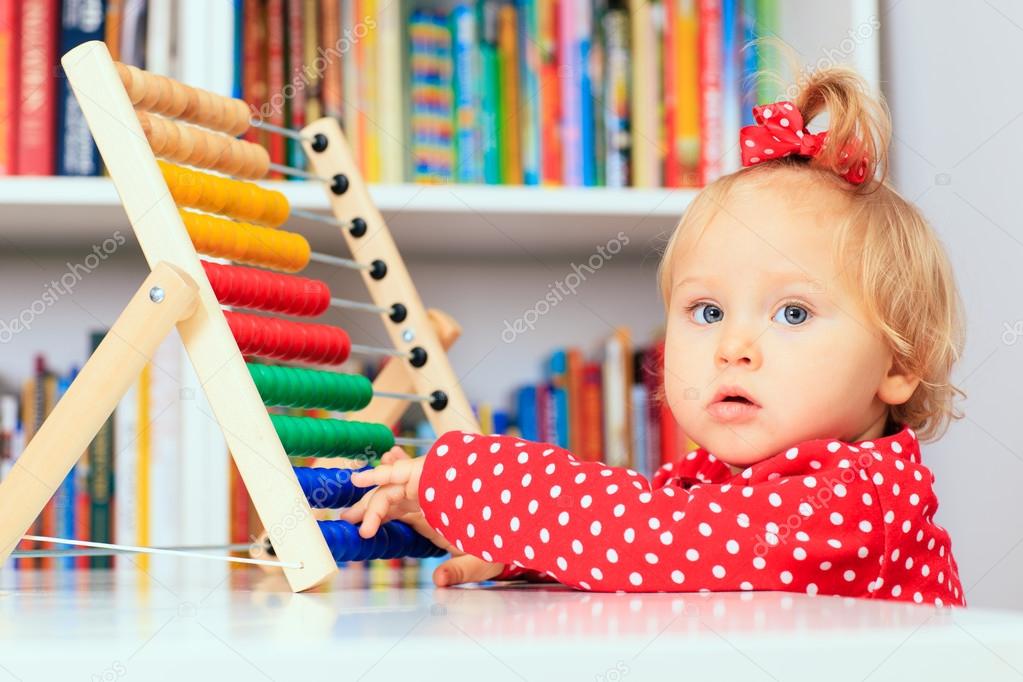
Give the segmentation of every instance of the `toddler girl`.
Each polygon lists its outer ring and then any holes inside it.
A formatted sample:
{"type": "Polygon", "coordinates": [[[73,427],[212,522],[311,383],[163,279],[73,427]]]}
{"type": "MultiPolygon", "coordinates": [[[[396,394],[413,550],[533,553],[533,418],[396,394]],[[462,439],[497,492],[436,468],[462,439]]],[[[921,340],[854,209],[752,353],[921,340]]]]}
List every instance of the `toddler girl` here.
{"type": "Polygon", "coordinates": [[[379,485],[341,518],[362,523],[360,534],[370,538],[384,519],[403,518],[456,555],[435,573],[436,584],[528,577],[595,591],[775,590],[902,600],[940,605],[966,605],[948,532],[932,520],[938,507],[931,471],[922,463],[918,440],[935,440],[956,418],[949,375],[962,347],[961,305],[945,250],[918,211],[885,182],[890,122],[884,103],[870,97],[862,80],[851,70],[836,68],[811,74],[794,100],[755,107],[756,124],[743,129],[740,141],[744,168],[707,185],[685,212],[664,253],[658,276],[667,316],[664,365],[664,395],[679,425],[701,447],[666,464],[649,481],[632,470],[579,461],[563,448],[511,438],[453,431],[442,434],[425,457],[410,459],[392,450],[381,466],[352,477],[357,486],[379,485]],[[803,124],[826,111],[829,130],[814,135],[803,124]]]}

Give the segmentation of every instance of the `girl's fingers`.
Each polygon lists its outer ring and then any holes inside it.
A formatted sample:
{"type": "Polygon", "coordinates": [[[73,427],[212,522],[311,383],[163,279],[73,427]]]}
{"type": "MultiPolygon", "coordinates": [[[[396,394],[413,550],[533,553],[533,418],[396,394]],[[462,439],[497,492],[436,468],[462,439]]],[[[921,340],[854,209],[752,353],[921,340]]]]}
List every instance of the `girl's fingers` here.
{"type": "Polygon", "coordinates": [[[405,499],[404,485],[389,484],[377,488],[372,498],[367,503],[359,531],[361,537],[366,538],[372,537],[378,530],[380,525],[386,518],[392,506],[399,503],[405,499]]]}
{"type": "Polygon", "coordinates": [[[437,567],[433,575],[435,585],[442,587],[447,587],[464,583],[479,582],[492,579],[501,573],[504,564],[487,562],[472,555],[464,554],[452,558],[437,567]]]}
{"type": "Polygon", "coordinates": [[[408,453],[402,448],[398,446],[395,446],[381,457],[381,464],[392,464],[396,461],[402,459],[409,459],[408,453]]]}
{"type": "Polygon", "coordinates": [[[389,465],[383,464],[371,469],[354,473],[351,478],[352,483],[358,487],[382,486],[388,484],[404,484],[410,479],[412,472],[411,459],[400,459],[389,465]]]}
{"type": "Polygon", "coordinates": [[[354,524],[360,523],[364,515],[369,496],[373,491],[368,493],[353,506],[345,509],[339,514],[339,519],[354,524]]]}

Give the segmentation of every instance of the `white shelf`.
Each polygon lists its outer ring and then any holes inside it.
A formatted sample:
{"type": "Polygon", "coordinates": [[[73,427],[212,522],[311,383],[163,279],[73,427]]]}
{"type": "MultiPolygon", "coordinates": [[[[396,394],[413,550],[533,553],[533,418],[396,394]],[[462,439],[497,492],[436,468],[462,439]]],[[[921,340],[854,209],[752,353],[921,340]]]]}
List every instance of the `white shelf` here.
{"type": "MultiPolygon", "coordinates": [[[[564,188],[473,185],[400,185],[371,185],[370,192],[405,255],[423,257],[470,256],[488,259],[539,260],[552,256],[586,258],[621,232],[630,237],[623,258],[643,258],[664,242],[695,193],[692,189],[644,189],[564,188]]],[[[127,220],[111,182],[106,178],[14,177],[0,179],[0,233],[9,248],[73,248],[99,243],[117,229],[128,229],[127,220]]],[[[314,182],[269,182],[264,184],[286,193],[294,208],[327,213],[327,201],[323,188],[314,182]]],[[[309,237],[314,249],[337,253],[341,247],[333,227],[314,221],[294,219],[287,224],[309,237]]]]}

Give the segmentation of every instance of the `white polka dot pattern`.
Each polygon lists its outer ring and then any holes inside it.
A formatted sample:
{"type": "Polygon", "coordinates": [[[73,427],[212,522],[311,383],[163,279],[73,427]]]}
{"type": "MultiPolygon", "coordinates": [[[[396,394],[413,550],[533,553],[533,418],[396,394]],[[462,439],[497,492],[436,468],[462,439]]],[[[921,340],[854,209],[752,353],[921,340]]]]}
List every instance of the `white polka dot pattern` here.
{"type": "Polygon", "coordinates": [[[562,448],[505,436],[477,436],[466,442],[462,431],[444,433],[426,458],[420,482],[420,503],[427,521],[450,542],[470,553],[507,565],[497,579],[552,580],[591,591],[785,590],[811,594],[857,596],[963,607],[965,600],[948,533],[932,519],[939,505],[932,489],[933,474],[921,464],[915,433],[908,426],[892,436],[851,444],[828,438],[802,442],[733,475],[725,464],[703,449],[682,455],[656,472],[652,482],[630,470],[576,460],[562,448]],[[493,460],[486,466],[469,468],[475,457],[493,460]],[[472,484],[481,475],[482,486],[472,484]]]}
{"type": "MultiPolygon", "coordinates": [[[[743,167],[793,155],[807,157],[816,157],[823,149],[828,132],[812,133],[805,129],[801,113],[791,102],[781,101],[770,104],[754,106],[752,111],[757,124],[743,127],[740,131],[740,146],[743,167]]],[[[851,184],[860,184],[867,179],[868,166],[866,157],[857,153],[855,144],[849,142],[840,155],[843,167],[835,170],[851,184]]]]}

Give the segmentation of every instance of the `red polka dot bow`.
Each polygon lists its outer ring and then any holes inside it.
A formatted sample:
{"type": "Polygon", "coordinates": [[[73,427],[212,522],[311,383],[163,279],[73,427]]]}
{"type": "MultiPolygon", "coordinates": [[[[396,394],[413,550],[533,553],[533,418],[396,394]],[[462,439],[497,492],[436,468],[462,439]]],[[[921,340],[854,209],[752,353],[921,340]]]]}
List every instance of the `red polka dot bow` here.
{"type": "MultiPolygon", "coordinates": [[[[751,166],[762,162],[793,155],[811,158],[816,156],[823,147],[828,132],[812,133],[805,128],[801,112],[790,101],[780,101],[770,104],[754,106],[752,111],[757,124],[743,127],[740,131],[740,143],[743,166],[751,166]]],[[[866,159],[862,158],[847,170],[839,173],[850,183],[858,184],[866,180],[866,159]]],[[[848,145],[841,155],[843,159],[849,158],[852,148],[848,145]]]]}

